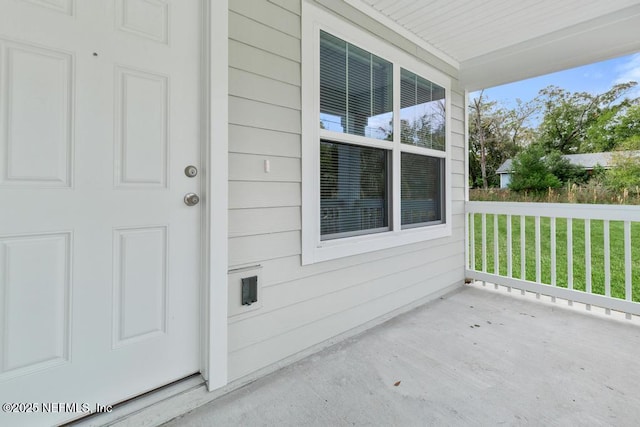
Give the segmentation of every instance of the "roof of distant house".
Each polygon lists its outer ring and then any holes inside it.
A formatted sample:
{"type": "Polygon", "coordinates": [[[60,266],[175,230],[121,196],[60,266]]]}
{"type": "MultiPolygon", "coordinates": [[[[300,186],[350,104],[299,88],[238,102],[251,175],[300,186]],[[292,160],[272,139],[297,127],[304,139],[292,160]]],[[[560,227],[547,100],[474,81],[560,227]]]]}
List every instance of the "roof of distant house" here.
{"type": "Polygon", "coordinates": [[[512,159],[507,159],[496,171],[497,174],[508,173],[510,173],[512,170],[512,159]]]}
{"type": "MultiPolygon", "coordinates": [[[[612,156],[615,152],[603,152],[599,153],[592,153],[578,154],[564,155],[563,157],[569,160],[573,164],[584,168],[585,169],[592,169],[599,165],[605,168],[609,168],[611,164],[612,156]]],[[[497,174],[512,173],[512,159],[507,159],[496,171],[497,174]]],[[[636,156],[640,154],[640,152],[635,152],[636,156]]]]}

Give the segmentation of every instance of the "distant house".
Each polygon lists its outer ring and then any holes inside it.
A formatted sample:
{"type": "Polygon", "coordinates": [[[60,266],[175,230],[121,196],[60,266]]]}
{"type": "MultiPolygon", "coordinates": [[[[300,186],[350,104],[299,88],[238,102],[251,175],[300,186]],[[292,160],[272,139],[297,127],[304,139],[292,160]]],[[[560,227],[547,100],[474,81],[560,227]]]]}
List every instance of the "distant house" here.
{"type": "MultiPolygon", "coordinates": [[[[611,167],[612,156],[613,152],[604,152],[600,153],[592,153],[580,154],[564,155],[563,157],[569,160],[573,164],[581,167],[590,172],[598,165],[606,169],[611,167]]],[[[500,177],[500,188],[507,188],[510,182],[513,168],[512,165],[512,159],[508,159],[495,171],[500,177]]]]}

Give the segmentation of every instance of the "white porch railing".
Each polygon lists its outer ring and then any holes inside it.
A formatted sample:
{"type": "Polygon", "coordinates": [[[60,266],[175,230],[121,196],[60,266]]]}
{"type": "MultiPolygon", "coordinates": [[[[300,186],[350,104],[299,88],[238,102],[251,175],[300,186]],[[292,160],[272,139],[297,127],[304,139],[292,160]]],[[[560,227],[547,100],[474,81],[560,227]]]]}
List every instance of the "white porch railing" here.
{"type": "Polygon", "coordinates": [[[471,279],[559,298],[584,303],[589,310],[592,305],[632,315],[640,315],[640,206],[485,202],[466,202],[466,219],[467,255],[466,276],[471,279]]]}

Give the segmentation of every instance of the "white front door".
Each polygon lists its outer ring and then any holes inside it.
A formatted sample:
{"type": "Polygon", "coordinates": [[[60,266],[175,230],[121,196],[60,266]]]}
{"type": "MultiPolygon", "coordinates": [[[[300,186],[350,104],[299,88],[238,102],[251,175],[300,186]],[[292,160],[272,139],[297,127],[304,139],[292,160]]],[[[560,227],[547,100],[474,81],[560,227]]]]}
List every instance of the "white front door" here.
{"type": "Polygon", "coordinates": [[[2,408],[0,425],[44,425],[80,417],[96,406],[119,402],[199,371],[200,204],[188,207],[183,196],[200,191],[200,175],[188,177],[184,168],[190,164],[200,168],[200,55],[201,45],[200,2],[195,0],[0,0],[0,403],[28,404],[2,408]]]}

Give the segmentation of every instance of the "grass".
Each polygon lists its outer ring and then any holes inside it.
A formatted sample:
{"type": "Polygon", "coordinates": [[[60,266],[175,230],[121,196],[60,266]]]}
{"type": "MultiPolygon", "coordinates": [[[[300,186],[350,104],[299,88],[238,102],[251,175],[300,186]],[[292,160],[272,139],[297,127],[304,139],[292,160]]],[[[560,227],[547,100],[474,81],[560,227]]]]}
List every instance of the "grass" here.
{"type": "Polygon", "coordinates": [[[595,182],[591,182],[583,185],[572,185],[557,189],[549,189],[545,191],[537,192],[517,192],[506,189],[490,188],[486,190],[482,189],[470,189],[469,196],[470,200],[475,201],[525,202],[558,203],[606,204],[631,205],[640,205],[640,187],[636,187],[631,189],[613,190],[595,182]]]}
{"type": "MultiPolygon", "coordinates": [[[[521,271],[520,216],[512,216],[512,277],[536,282],[535,229],[535,217],[525,217],[525,273],[523,278],[521,271]]],[[[610,221],[610,252],[611,296],[624,299],[625,293],[624,225],[622,221],[610,221]]],[[[507,215],[498,215],[498,254],[499,264],[497,273],[494,267],[494,214],[486,214],[487,266],[486,272],[507,276],[507,215]]],[[[604,220],[590,220],[591,230],[591,271],[592,293],[605,295],[604,234],[604,220]]],[[[585,220],[574,219],[572,227],[573,239],[573,261],[571,267],[573,274],[573,289],[586,291],[585,220]]],[[[559,217],[556,221],[556,286],[567,287],[568,282],[567,247],[567,220],[559,217]]],[[[540,217],[541,283],[551,284],[551,218],[540,217]]],[[[631,223],[632,258],[632,300],[640,303],[640,250],[633,247],[633,242],[640,242],[640,223],[631,223]]],[[[482,214],[474,214],[475,254],[475,268],[480,271],[482,267],[482,214]]]]}

